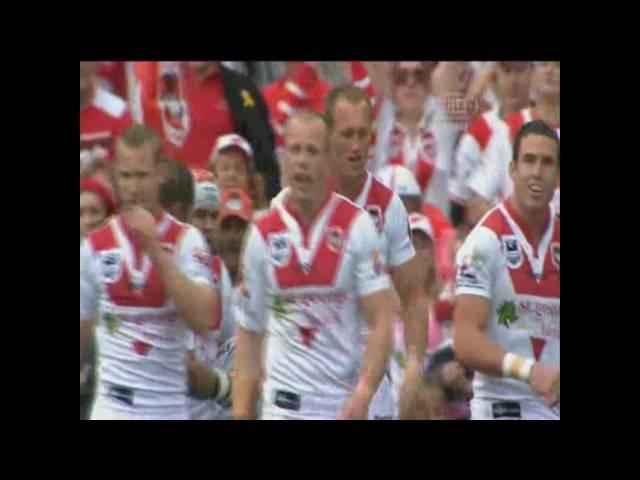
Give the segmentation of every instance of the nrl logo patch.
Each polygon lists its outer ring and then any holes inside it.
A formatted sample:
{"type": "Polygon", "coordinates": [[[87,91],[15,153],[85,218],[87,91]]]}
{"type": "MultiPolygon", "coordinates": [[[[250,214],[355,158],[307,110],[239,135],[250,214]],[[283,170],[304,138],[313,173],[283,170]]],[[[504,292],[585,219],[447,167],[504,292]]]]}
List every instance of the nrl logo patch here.
{"type": "Polygon", "coordinates": [[[121,250],[110,250],[108,251],[100,252],[100,271],[102,279],[105,283],[116,283],[120,278],[122,273],[121,250]]]}
{"type": "Polygon", "coordinates": [[[559,269],[560,269],[560,243],[555,243],[555,242],[551,244],[552,261],[555,266],[559,269]]]}
{"type": "Polygon", "coordinates": [[[504,236],[502,240],[503,240],[503,250],[508,266],[513,269],[518,268],[522,265],[523,261],[523,257],[521,248],[519,242],[515,236],[504,236]]]}
{"type": "Polygon", "coordinates": [[[273,265],[277,267],[282,267],[288,264],[291,256],[291,246],[286,234],[277,234],[269,236],[268,242],[269,256],[273,265]]]}

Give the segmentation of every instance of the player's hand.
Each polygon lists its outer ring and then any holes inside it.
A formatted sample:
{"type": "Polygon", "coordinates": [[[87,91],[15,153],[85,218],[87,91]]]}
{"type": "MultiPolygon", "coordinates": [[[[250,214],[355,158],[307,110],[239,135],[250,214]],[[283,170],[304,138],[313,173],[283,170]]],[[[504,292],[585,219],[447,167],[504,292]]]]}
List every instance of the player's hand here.
{"type": "Polygon", "coordinates": [[[421,387],[423,382],[422,375],[422,370],[420,366],[408,363],[405,369],[403,383],[400,390],[399,397],[399,419],[403,420],[418,419],[420,415],[421,395],[421,387]]]}
{"type": "Polygon", "coordinates": [[[539,363],[535,363],[531,371],[529,383],[535,393],[543,398],[545,402],[550,408],[553,407],[559,403],[560,393],[559,389],[560,375],[560,370],[555,368],[544,365],[539,363]]]}
{"type": "Polygon", "coordinates": [[[134,237],[135,240],[139,241],[143,248],[148,249],[152,245],[156,238],[157,234],[157,229],[155,220],[152,214],[144,208],[137,206],[133,206],[125,209],[122,213],[123,220],[134,237]]]}
{"type": "Polygon", "coordinates": [[[368,409],[374,394],[369,387],[359,384],[352,395],[342,408],[339,419],[342,420],[367,420],[368,416],[368,409]]]}

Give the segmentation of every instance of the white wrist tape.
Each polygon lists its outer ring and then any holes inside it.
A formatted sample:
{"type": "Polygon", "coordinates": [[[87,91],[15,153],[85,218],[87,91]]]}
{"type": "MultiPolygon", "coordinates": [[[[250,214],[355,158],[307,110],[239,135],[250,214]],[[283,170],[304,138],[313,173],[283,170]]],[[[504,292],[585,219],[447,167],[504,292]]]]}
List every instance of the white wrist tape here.
{"type": "Polygon", "coordinates": [[[508,353],[503,357],[502,368],[503,376],[518,379],[528,383],[533,366],[535,362],[530,359],[526,359],[512,353],[508,353]]]}
{"type": "Polygon", "coordinates": [[[213,398],[217,401],[220,401],[224,399],[229,395],[231,386],[230,380],[228,375],[226,371],[214,367],[213,371],[217,375],[219,387],[216,396],[213,398]]]}

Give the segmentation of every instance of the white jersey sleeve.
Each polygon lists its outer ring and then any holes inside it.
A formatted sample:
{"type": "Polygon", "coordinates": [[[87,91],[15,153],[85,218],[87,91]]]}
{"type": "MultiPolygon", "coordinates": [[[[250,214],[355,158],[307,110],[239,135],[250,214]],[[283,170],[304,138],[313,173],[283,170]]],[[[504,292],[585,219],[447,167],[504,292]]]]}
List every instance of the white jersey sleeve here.
{"type": "Polygon", "coordinates": [[[397,267],[403,264],[415,256],[415,250],[409,234],[409,226],[408,215],[403,203],[398,196],[394,194],[387,209],[385,221],[385,234],[388,238],[388,245],[387,260],[390,267],[397,267]]]}
{"type": "Polygon", "coordinates": [[[253,224],[250,229],[242,257],[240,269],[240,286],[235,289],[232,306],[233,314],[238,325],[246,330],[256,332],[264,332],[266,328],[266,319],[265,290],[266,280],[265,276],[266,246],[257,227],[253,224]]]}
{"type": "Polygon", "coordinates": [[[80,248],[80,318],[89,321],[93,321],[97,310],[97,302],[99,297],[98,268],[95,261],[93,252],[89,242],[85,239],[80,248]]]}
{"type": "Polygon", "coordinates": [[[482,152],[478,143],[475,137],[469,133],[465,133],[461,139],[455,155],[455,172],[449,183],[449,193],[452,198],[465,203],[470,200],[470,192],[467,184],[473,173],[478,169],[481,164],[482,152]]]}
{"type": "Polygon", "coordinates": [[[382,242],[369,215],[363,212],[355,221],[351,231],[349,246],[349,253],[356,257],[355,278],[357,295],[361,297],[386,289],[390,288],[390,281],[385,268],[383,257],[381,250],[382,242]]]}
{"type": "Polygon", "coordinates": [[[219,342],[221,346],[235,334],[235,325],[231,315],[231,299],[233,291],[231,279],[226,266],[222,262],[221,279],[221,290],[222,312],[222,316],[221,333],[219,342]]]}
{"type": "Polygon", "coordinates": [[[466,294],[479,296],[492,299],[497,269],[501,256],[500,246],[496,235],[490,230],[479,225],[470,233],[457,255],[456,264],[456,286],[455,295],[461,295],[466,294]]]}
{"type": "Polygon", "coordinates": [[[177,258],[178,268],[191,280],[199,284],[205,285],[212,288],[212,275],[210,269],[209,253],[207,245],[204,238],[200,232],[192,226],[185,233],[180,244],[177,258]]]}

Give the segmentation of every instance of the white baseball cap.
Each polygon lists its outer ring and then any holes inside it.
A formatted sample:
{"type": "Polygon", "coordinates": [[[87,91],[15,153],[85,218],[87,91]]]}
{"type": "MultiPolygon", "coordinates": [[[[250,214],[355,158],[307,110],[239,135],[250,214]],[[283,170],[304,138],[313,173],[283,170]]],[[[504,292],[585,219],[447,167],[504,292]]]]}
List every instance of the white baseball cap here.
{"type": "Polygon", "coordinates": [[[217,139],[211,158],[212,163],[220,152],[230,148],[238,148],[246,154],[251,161],[254,157],[252,146],[242,136],[235,134],[225,134],[227,135],[222,135],[217,139]]]}
{"type": "Polygon", "coordinates": [[[433,239],[433,229],[431,223],[427,217],[419,213],[413,213],[409,214],[409,220],[411,231],[416,230],[420,231],[424,233],[431,239],[433,239]]]}
{"type": "Polygon", "coordinates": [[[405,167],[400,165],[387,165],[379,170],[376,176],[382,183],[393,191],[399,196],[414,196],[421,197],[422,193],[413,173],[405,167]]]}
{"type": "Polygon", "coordinates": [[[196,209],[210,206],[216,209],[220,207],[220,195],[219,190],[211,173],[205,170],[197,169],[192,169],[192,173],[194,178],[194,208],[196,209]]]}

